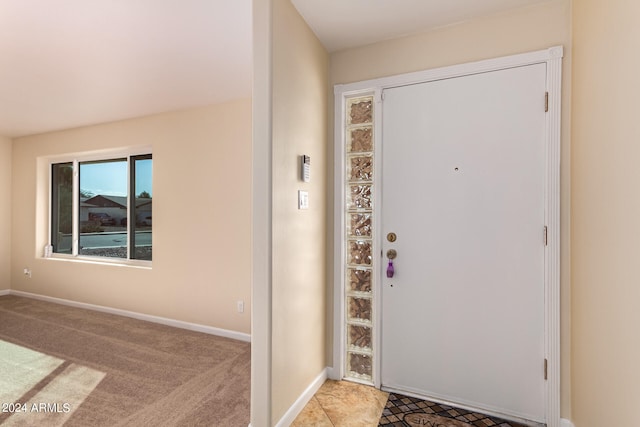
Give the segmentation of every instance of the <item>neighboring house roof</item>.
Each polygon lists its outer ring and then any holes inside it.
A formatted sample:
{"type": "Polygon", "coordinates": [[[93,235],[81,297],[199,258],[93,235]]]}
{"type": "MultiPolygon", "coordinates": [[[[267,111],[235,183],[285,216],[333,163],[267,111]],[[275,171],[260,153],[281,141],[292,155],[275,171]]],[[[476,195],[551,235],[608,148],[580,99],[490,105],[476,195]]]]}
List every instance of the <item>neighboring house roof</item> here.
{"type": "MultiPolygon", "coordinates": [[[[83,205],[88,205],[96,207],[110,207],[127,208],[127,197],[123,196],[97,195],[83,201],[83,205]]],[[[149,205],[153,202],[151,198],[136,198],[136,207],[140,207],[142,206],[149,205]]]]}
{"type": "Polygon", "coordinates": [[[136,209],[139,211],[151,211],[152,209],[152,202],[149,200],[148,202],[140,203],[140,201],[138,198],[136,201],[136,209]]]}
{"type": "Polygon", "coordinates": [[[102,207],[113,207],[126,208],[127,204],[127,198],[122,196],[109,196],[97,195],[86,200],[86,202],[95,206],[102,207]]]}

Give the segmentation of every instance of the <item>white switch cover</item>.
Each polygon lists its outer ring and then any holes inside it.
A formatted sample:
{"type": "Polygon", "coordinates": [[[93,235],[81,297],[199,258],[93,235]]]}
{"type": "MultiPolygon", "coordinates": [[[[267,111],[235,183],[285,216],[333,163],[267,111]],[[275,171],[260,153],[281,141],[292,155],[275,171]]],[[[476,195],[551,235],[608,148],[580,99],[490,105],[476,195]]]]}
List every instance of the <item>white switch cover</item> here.
{"type": "Polygon", "coordinates": [[[309,198],[308,191],[299,190],[298,193],[298,205],[299,209],[308,209],[309,207],[309,198]]]}

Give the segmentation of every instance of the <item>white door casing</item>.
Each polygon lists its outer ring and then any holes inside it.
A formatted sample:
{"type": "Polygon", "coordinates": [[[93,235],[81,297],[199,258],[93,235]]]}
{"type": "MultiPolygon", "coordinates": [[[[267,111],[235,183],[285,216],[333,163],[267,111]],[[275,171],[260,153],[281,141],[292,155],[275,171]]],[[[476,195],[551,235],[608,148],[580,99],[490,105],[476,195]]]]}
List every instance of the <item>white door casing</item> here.
{"type": "MultiPolygon", "coordinates": [[[[372,92],[380,103],[382,90],[389,88],[536,64],[546,64],[546,89],[548,93],[548,112],[545,116],[544,137],[545,144],[544,224],[548,227],[547,242],[543,255],[544,263],[544,355],[548,362],[547,379],[544,384],[544,414],[549,427],[560,426],[560,314],[559,310],[560,298],[559,279],[560,275],[559,252],[560,138],[560,105],[562,46],[544,50],[465,64],[344,85],[336,85],[335,90],[335,111],[336,115],[335,152],[336,177],[335,190],[335,278],[334,309],[335,317],[333,370],[329,372],[332,378],[339,379],[344,375],[345,344],[344,307],[345,266],[339,261],[345,259],[344,217],[345,189],[345,137],[344,133],[345,99],[372,92]]],[[[381,299],[377,297],[374,316],[374,381],[377,386],[381,385],[380,370],[381,304],[381,299]]],[[[381,253],[383,232],[379,219],[374,218],[374,253],[381,253]]],[[[376,108],[375,133],[381,135],[381,108],[376,108]]],[[[373,292],[379,296],[383,282],[375,279],[373,292]]],[[[380,176],[374,181],[376,196],[380,195],[380,176]]],[[[381,151],[376,151],[376,166],[380,165],[381,151]]],[[[379,272],[383,270],[381,259],[377,259],[379,272]]],[[[402,254],[397,256],[400,263],[402,254]]],[[[375,148],[380,150],[380,143],[375,148]]]]}

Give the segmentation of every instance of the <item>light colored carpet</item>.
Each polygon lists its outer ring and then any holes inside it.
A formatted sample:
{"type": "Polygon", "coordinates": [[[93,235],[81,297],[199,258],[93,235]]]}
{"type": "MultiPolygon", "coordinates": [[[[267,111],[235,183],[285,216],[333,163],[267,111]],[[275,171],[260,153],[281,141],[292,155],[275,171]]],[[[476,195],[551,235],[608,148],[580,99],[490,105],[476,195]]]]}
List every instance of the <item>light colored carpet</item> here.
{"type": "Polygon", "coordinates": [[[86,310],[11,295],[0,297],[0,406],[0,424],[10,426],[246,426],[249,422],[250,368],[250,344],[225,338],[170,327],[109,314],[86,310]]]}

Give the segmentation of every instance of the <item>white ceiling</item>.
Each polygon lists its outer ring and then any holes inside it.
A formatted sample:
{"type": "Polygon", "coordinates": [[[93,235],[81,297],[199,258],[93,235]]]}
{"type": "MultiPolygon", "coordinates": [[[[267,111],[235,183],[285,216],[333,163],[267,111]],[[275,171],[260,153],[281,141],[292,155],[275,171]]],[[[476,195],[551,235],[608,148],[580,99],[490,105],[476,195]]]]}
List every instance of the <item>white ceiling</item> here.
{"type": "Polygon", "coordinates": [[[294,5],[327,49],[332,52],[425,31],[436,28],[533,4],[546,2],[550,0],[291,0],[294,5]]]}
{"type": "MultiPolygon", "coordinates": [[[[112,121],[218,103],[251,95],[251,0],[0,0],[0,135],[14,137],[112,121]]],[[[330,52],[423,31],[506,10],[549,0],[291,0],[330,52]]]]}
{"type": "Polygon", "coordinates": [[[251,95],[251,0],[0,0],[0,135],[12,137],[111,121],[217,103],[251,95]]]}

